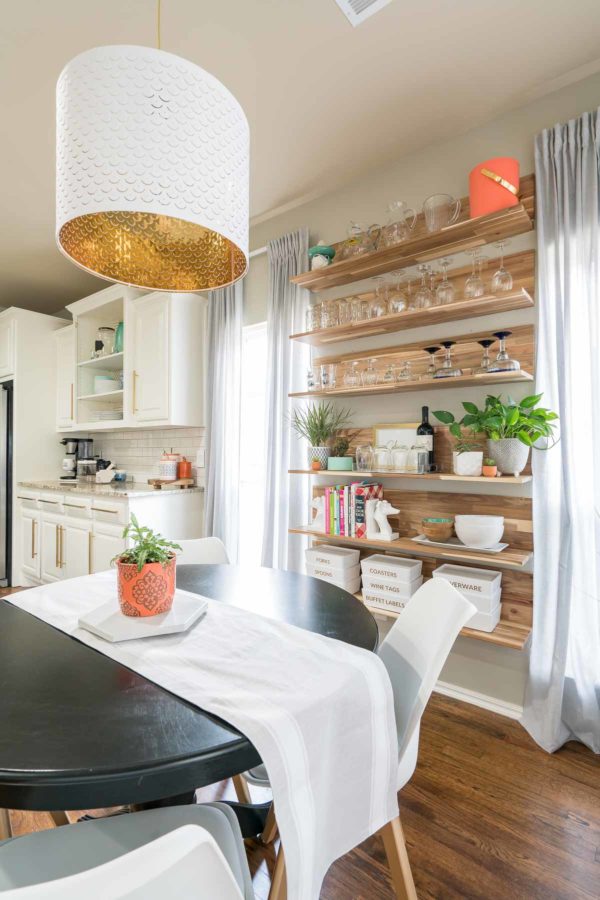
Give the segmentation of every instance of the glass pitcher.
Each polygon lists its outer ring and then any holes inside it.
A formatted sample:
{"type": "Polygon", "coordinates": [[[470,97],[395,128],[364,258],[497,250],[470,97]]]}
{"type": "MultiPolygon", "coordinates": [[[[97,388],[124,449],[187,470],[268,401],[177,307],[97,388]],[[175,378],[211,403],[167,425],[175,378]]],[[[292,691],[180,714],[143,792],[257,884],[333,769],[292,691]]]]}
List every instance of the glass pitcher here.
{"type": "Polygon", "coordinates": [[[414,209],[409,207],[404,201],[396,200],[388,204],[387,210],[388,216],[387,223],[381,234],[380,246],[385,247],[393,246],[407,240],[415,226],[417,215],[414,209]]]}
{"type": "Polygon", "coordinates": [[[423,209],[427,230],[430,232],[435,232],[455,223],[457,221],[461,208],[461,200],[452,198],[449,194],[433,194],[423,202],[423,209]]]}

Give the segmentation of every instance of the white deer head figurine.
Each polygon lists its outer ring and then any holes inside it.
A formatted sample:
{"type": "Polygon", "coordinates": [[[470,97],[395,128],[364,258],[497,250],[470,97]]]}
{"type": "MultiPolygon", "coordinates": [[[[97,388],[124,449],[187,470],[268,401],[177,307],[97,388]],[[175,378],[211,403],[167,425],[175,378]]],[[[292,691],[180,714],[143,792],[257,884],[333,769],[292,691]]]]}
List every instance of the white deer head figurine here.
{"type": "Polygon", "coordinates": [[[311,529],[320,532],[325,532],[325,499],[323,495],[319,497],[314,497],[311,502],[311,506],[317,512],[311,524],[311,529]]]}

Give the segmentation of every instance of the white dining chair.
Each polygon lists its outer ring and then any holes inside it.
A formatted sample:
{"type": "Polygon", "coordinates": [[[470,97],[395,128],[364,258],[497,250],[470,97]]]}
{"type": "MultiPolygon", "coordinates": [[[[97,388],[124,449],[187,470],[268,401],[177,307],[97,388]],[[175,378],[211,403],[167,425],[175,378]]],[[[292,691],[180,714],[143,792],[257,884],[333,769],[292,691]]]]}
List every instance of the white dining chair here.
{"type": "MultiPolygon", "coordinates": [[[[397,789],[401,790],[413,775],[417,762],[420,720],[444,664],[461,629],[476,612],[476,608],[456,589],[442,578],[431,578],[419,588],[395,622],[377,651],[388,672],[392,686],[398,741],[398,768],[397,789]]],[[[416,900],[416,893],[400,820],[398,817],[380,830],[382,836],[397,898],[416,900]]],[[[280,850],[273,879],[274,885],[282,885],[279,892],[271,890],[270,900],[277,900],[285,894],[285,864],[280,850]]],[[[269,783],[265,767],[261,765],[243,775],[248,783],[268,787],[269,783]]],[[[270,834],[262,834],[265,843],[275,832],[272,820],[270,834]]]]}
{"type": "Polygon", "coordinates": [[[79,900],[83,896],[95,900],[164,900],[165,895],[193,900],[251,900],[255,897],[242,838],[235,814],[224,804],[215,804],[165,808],[86,822],[31,834],[0,843],[0,899],[6,900],[79,900]]]}
{"type": "Polygon", "coordinates": [[[228,564],[229,562],[225,546],[219,538],[215,537],[207,537],[207,538],[180,540],[174,541],[182,547],[181,552],[177,552],[177,563],[182,565],[191,564],[228,564]]]}

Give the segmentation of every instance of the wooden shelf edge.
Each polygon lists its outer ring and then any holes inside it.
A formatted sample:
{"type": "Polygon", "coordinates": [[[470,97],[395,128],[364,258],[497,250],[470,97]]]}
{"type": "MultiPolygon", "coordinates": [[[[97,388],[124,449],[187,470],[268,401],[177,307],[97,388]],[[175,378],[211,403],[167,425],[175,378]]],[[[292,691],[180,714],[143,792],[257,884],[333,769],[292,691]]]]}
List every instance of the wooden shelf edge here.
{"type": "Polygon", "coordinates": [[[291,340],[297,340],[316,346],[325,346],[333,343],[410,329],[462,319],[477,317],[534,306],[534,300],[527,290],[522,288],[502,295],[488,295],[478,299],[456,301],[445,306],[434,306],[424,310],[412,310],[348,325],[342,325],[289,335],[291,340]]]}
{"type": "Polygon", "coordinates": [[[414,391],[432,388],[466,387],[480,385],[487,385],[518,382],[530,382],[534,380],[534,376],[527,371],[521,370],[514,372],[500,372],[481,375],[465,375],[448,378],[427,378],[403,383],[399,382],[390,385],[380,384],[370,387],[339,389],[327,391],[310,391],[294,392],[287,395],[291,398],[302,398],[315,397],[320,398],[366,396],[378,394],[390,394],[414,391]]]}
{"type": "Polygon", "coordinates": [[[530,561],[533,555],[532,551],[527,551],[509,548],[498,553],[488,553],[481,551],[454,549],[439,547],[431,548],[407,538],[400,538],[394,541],[378,541],[324,533],[315,531],[305,526],[288,528],[288,533],[305,535],[324,542],[346,544],[354,547],[358,547],[401,552],[421,557],[439,559],[448,559],[486,567],[520,570],[530,561]]]}
{"type": "Polygon", "coordinates": [[[484,483],[496,486],[506,484],[524,484],[532,481],[532,475],[510,476],[505,475],[493,478],[482,476],[461,476],[450,473],[429,473],[423,474],[382,471],[347,471],[296,469],[290,469],[287,474],[298,474],[310,476],[322,476],[336,479],[340,477],[365,478],[393,478],[447,481],[467,483],[484,483]]]}
{"type": "MultiPolygon", "coordinates": [[[[465,627],[460,631],[460,636],[511,649],[522,651],[527,648],[531,637],[531,627],[512,622],[502,618],[499,623],[491,633],[465,627]]],[[[378,615],[395,620],[400,614],[392,611],[378,608],[365,603],[365,605],[374,615],[378,615]]],[[[364,603],[362,592],[358,592],[354,595],[359,601],[364,603]]]]}

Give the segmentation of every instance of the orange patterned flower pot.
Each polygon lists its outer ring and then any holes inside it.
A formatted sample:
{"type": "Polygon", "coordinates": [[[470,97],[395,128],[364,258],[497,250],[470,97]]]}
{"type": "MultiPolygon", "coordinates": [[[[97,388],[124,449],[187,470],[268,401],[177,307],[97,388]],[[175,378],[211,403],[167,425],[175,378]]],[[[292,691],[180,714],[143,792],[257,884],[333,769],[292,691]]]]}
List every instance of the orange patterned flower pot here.
{"type": "Polygon", "coordinates": [[[139,573],[136,564],[127,564],[117,561],[119,602],[123,615],[135,617],[142,617],[158,615],[169,611],[172,606],[175,588],[176,559],[174,555],[164,567],[161,563],[147,563],[139,573]]]}

